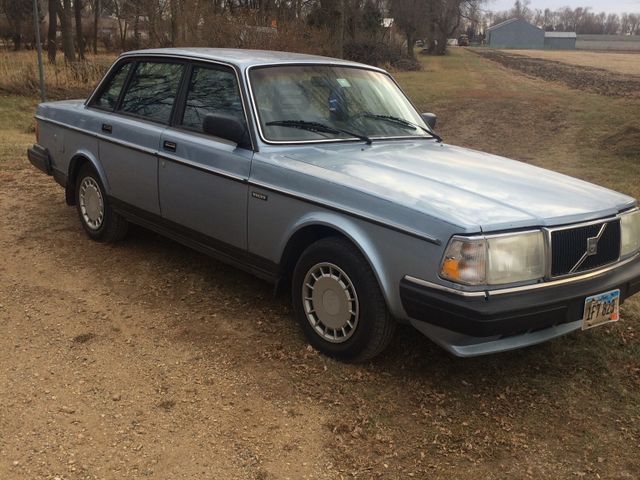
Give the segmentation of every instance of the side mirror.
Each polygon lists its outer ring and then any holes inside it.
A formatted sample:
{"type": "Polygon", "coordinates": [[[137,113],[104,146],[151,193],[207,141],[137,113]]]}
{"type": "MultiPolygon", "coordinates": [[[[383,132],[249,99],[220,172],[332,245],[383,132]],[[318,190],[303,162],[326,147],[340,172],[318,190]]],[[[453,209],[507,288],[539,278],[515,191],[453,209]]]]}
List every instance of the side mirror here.
{"type": "Polygon", "coordinates": [[[422,118],[425,122],[431,129],[435,129],[437,118],[436,114],[430,113],[422,113],[421,116],[422,118]]]}
{"type": "Polygon", "coordinates": [[[242,147],[246,147],[247,143],[247,131],[246,126],[233,116],[221,114],[207,114],[204,119],[203,124],[203,132],[207,134],[231,141],[242,147]]]}

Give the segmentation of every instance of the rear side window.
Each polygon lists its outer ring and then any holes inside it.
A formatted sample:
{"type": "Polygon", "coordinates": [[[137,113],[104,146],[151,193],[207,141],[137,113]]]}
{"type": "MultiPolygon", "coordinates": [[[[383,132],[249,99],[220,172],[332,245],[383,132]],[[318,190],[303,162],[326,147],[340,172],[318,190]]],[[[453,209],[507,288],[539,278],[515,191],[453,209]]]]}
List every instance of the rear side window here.
{"type": "Polygon", "coordinates": [[[174,103],[184,67],[182,64],[154,62],[139,62],[126,89],[120,110],[129,113],[154,121],[162,123],[169,123],[172,109],[174,103]]]}
{"type": "Polygon", "coordinates": [[[194,66],[188,89],[185,108],[182,120],[182,126],[202,132],[203,121],[206,115],[212,113],[226,114],[235,117],[241,122],[245,123],[242,104],[235,73],[231,69],[194,66]]]}
{"type": "Polygon", "coordinates": [[[93,106],[104,109],[113,110],[116,106],[121,91],[131,67],[131,63],[125,63],[119,67],[119,69],[111,77],[103,88],[101,92],[93,102],[93,106]]]}

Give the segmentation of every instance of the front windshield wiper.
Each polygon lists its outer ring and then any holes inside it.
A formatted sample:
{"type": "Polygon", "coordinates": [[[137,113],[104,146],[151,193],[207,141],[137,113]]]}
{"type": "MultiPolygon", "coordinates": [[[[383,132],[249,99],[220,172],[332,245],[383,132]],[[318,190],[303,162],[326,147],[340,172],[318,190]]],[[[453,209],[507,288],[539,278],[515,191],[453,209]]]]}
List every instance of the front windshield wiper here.
{"type": "Polygon", "coordinates": [[[354,137],[366,142],[368,145],[372,144],[372,139],[369,137],[363,134],[335,127],[318,122],[314,122],[301,120],[279,120],[277,121],[271,121],[266,123],[267,126],[279,126],[283,127],[296,128],[313,132],[321,133],[344,134],[354,137]]]}
{"type": "Polygon", "coordinates": [[[443,141],[442,137],[441,137],[431,130],[402,118],[389,115],[376,114],[368,112],[360,113],[361,116],[368,118],[380,119],[383,120],[410,128],[414,130],[418,129],[418,128],[424,131],[436,139],[436,141],[441,143],[443,141]]]}

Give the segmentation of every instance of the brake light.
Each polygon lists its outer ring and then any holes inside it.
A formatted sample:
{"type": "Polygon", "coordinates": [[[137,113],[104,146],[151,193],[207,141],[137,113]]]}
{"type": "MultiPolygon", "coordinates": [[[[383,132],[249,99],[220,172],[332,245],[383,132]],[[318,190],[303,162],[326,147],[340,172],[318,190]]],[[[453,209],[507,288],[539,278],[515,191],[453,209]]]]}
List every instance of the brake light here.
{"type": "Polygon", "coordinates": [[[35,132],[36,142],[39,143],[39,123],[36,119],[35,124],[35,132]]]}

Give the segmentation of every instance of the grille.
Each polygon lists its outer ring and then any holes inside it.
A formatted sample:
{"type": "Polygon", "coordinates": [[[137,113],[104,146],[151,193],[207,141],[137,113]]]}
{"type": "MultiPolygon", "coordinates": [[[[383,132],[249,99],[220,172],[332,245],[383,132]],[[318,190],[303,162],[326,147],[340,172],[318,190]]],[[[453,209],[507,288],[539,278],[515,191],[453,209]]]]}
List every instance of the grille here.
{"type": "Polygon", "coordinates": [[[551,231],[552,264],[551,273],[553,277],[586,271],[618,261],[620,250],[620,220],[613,221],[568,229],[551,231]],[[597,252],[587,257],[574,272],[570,272],[581,259],[587,250],[587,243],[589,238],[596,237],[604,223],[608,224],[597,244],[597,252]]]}

